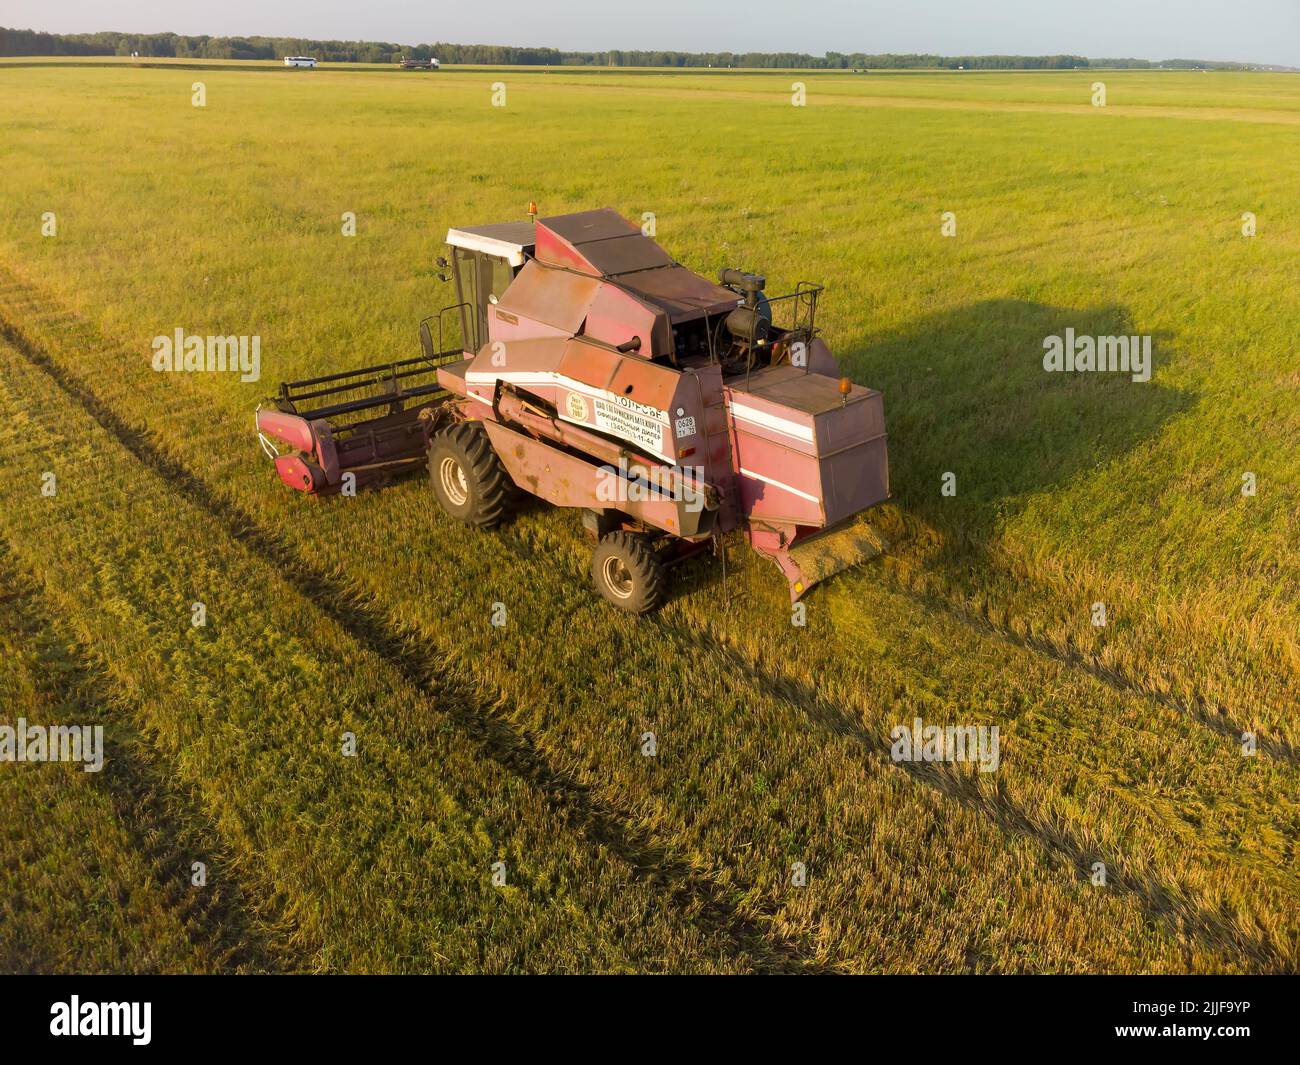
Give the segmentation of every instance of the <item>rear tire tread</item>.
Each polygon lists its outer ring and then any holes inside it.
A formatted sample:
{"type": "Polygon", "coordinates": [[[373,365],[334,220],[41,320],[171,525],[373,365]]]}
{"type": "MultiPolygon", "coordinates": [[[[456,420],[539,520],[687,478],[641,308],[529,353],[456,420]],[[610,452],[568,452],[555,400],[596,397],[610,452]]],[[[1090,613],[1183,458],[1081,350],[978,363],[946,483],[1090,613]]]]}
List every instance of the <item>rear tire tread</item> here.
{"type": "Polygon", "coordinates": [[[661,604],[666,586],[666,575],[662,561],[644,536],[623,530],[608,533],[600,539],[592,558],[591,574],[597,589],[604,598],[618,608],[637,615],[649,613],[661,604]],[[612,555],[616,555],[624,560],[633,579],[635,590],[629,599],[618,599],[607,590],[602,572],[602,563],[612,555]]]}

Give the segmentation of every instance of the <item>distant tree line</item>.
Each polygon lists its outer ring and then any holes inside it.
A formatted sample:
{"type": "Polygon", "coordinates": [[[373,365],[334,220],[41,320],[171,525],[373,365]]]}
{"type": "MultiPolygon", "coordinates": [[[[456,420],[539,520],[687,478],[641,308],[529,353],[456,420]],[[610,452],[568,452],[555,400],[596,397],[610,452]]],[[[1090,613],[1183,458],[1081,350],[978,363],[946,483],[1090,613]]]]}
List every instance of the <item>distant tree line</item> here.
{"type": "Polygon", "coordinates": [[[297,38],[185,36],[172,33],[134,34],[108,31],[84,34],[54,34],[29,30],[0,28],[0,56],[126,56],[242,60],[269,60],[291,55],[310,55],[324,62],[390,63],[404,57],[424,60],[433,57],[450,64],[702,68],[890,69],[1053,70],[1095,67],[1241,69],[1245,65],[1191,60],[1092,59],[1071,55],[1037,56],[944,56],[928,54],[876,54],[827,52],[823,57],[799,53],[724,52],[704,53],[624,50],[573,52],[554,49],[492,45],[465,45],[442,42],[407,46],[388,42],[324,41],[297,38]]]}

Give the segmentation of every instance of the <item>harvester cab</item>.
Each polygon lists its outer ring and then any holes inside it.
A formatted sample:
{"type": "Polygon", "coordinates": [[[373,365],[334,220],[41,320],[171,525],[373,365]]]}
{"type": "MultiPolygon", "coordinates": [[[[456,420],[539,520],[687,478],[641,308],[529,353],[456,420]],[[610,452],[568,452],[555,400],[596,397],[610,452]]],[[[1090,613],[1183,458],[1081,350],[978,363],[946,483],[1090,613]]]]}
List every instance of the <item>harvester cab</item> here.
{"type": "Polygon", "coordinates": [[[284,483],[310,494],[325,495],[427,464],[434,495],[447,514],[476,527],[495,525],[519,489],[582,513],[583,525],[596,542],[591,571],[595,586],[611,603],[638,614],[657,606],[665,589],[665,567],[718,545],[723,534],[737,529],[787,576],[792,601],[828,575],[878,552],[884,544],[857,516],[888,497],[886,438],[881,394],[840,377],[838,365],[815,327],[820,286],[802,282],[788,295],[769,296],[764,276],[728,268],[713,283],[674,261],[658,244],[610,209],[449,230],[442,277],[455,282],[457,301],[421,323],[422,357],[282,385],[272,407],[258,411],[258,432],[284,483]],[[454,327],[460,343],[447,344],[454,327]]]}
{"type": "MultiPolygon", "coordinates": [[[[440,258],[439,265],[450,271],[450,279],[454,280],[458,302],[452,309],[459,320],[463,350],[467,353],[477,352],[489,338],[489,318],[492,308],[497,305],[528,257],[533,254],[535,222],[529,221],[499,223],[449,230],[445,239],[452,259],[440,258]]],[[[441,349],[441,342],[433,339],[426,323],[421,337],[426,356],[435,357],[441,349]]]]}

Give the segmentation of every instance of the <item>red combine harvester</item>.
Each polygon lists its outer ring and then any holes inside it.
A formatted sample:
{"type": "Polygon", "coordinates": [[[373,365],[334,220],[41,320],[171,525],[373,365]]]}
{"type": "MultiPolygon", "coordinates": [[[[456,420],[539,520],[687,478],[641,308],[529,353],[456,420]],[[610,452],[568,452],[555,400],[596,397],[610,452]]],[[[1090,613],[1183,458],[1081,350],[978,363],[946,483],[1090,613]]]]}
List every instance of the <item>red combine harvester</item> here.
{"type": "Polygon", "coordinates": [[[651,610],[664,595],[664,566],[719,545],[722,534],[741,528],[751,546],[781,567],[795,601],[815,582],[879,551],[880,540],[854,517],[889,496],[882,395],[845,379],[814,325],[820,286],[802,282],[787,296],[767,297],[763,276],[725,269],[717,285],[690,271],[613,210],[604,210],[450,230],[447,237],[458,302],[420,324],[423,356],[282,385],[273,407],[257,410],[259,436],[284,483],[308,494],[329,495],[426,464],[437,500],[449,515],[476,527],[498,523],[517,489],[582,512],[583,526],[596,542],[591,571],[597,589],[613,604],[637,614],[651,610]],[[457,315],[463,344],[443,351],[443,321],[457,315]]]}

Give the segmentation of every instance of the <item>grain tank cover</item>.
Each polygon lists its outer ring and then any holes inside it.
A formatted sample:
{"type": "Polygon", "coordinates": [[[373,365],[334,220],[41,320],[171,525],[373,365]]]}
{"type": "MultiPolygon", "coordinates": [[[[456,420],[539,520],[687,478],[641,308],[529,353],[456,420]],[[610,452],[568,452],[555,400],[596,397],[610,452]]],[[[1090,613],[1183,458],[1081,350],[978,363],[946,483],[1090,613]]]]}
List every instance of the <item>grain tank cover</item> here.
{"type": "Polygon", "coordinates": [[[539,219],[537,223],[536,257],[543,263],[605,278],[666,313],[673,325],[709,314],[721,314],[735,307],[740,300],[734,292],[711,282],[676,263],[654,240],[609,208],[539,219]]]}
{"type": "Polygon", "coordinates": [[[672,265],[672,259],[652,240],[642,234],[641,230],[609,208],[539,219],[537,223],[537,257],[543,262],[601,276],[608,276],[629,271],[672,265]]]}

